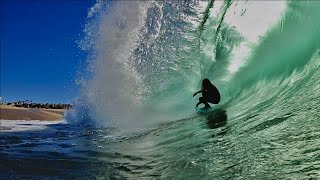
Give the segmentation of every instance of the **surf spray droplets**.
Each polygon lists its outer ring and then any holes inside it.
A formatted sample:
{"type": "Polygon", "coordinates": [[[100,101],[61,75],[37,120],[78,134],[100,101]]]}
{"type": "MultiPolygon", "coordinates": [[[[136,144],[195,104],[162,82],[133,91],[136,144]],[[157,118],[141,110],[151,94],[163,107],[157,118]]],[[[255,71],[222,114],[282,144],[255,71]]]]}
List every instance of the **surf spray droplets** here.
{"type": "MultiPolygon", "coordinates": [[[[99,18],[97,18],[87,26],[87,34],[86,41],[92,44],[88,51],[93,51],[93,56],[91,64],[93,77],[86,83],[83,93],[84,97],[93,110],[89,113],[92,119],[102,125],[107,125],[123,128],[129,128],[142,127],[157,124],[159,119],[166,120],[179,118],[171,114],[183,114],[174,107],[181,108],[186,103],[180,103],[186,100],[183,93],[187,91],[189,96],[192,92],[190,87],[196,88],[200,75],[193,77],[189,75],[197,73],[193,66],[197,61],[191,61],[188,56],[193,56],[192,45],[195,39],[192,35],[194,28],[189,20],[199,17],[193,10],[198,3],[172,2],[140,2],[136,1],[130,2],[124,1],[120,1],[109,4],[109,8],[103,13],[99,12],[99,18]],[[188,67],[191,71],[184,71],[188,67]]],[[[103,11],[107,8],[100,8],[106,6],[103,2],[99,2],[91,9],[95,10],[99,9],[103,11]]]]}
{"type": "MultiPolygon", "coordinates": [[[[99,12],[99,17],[94,19],[87,29],[87,41],[94,42],[90,50],[93,54],[91,61],[91,72],[94,77],[87,82],[83,95],[93,108],[92,117],[99,125],[106,125],[125,126],[129,122],[122,122],[129,118],[127,112],[136,112],[135,108],[141,103],[141,95],[145,90],[140,74],[137,72],[133,62],[135,59],[132,55],[134,49],[136,49],[143,24],[144,25],[148,3],[141,3],[134,1],[130,2],[126,1],[121,1],[116,3],[112,3],[110,8],[107,8],[107,12],[99,12]]],[[[103,11],[106,10],[104,2],[98,2],[93,10],[99,9],[103,11]]]]}

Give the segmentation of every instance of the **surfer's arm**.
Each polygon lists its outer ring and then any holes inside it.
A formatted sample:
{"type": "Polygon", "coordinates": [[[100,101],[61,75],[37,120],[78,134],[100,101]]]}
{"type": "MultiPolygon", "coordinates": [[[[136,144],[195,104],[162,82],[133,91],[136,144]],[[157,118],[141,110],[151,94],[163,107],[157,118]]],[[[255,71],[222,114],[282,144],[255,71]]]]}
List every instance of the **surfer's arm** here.
{"type": "Polygon", "coordinates": [[[199,91],[195,93],[194,93],[193,97],[199,93],[201,93],[203,91],[201,90],[199,91]]]}

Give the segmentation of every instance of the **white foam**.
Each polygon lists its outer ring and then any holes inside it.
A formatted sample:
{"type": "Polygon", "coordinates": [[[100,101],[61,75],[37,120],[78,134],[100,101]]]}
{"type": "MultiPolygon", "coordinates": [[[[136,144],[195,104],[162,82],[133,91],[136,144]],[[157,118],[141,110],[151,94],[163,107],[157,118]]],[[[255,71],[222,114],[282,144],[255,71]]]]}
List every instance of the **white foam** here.
{"type": "Polygon", "coordinates": [[[32,131],[43,130],[47,128],[47,125],[65,123],[65,121],[52,121],[34,120],[0,120],[0,132],[15,132],[28,131],[32,131]]]}

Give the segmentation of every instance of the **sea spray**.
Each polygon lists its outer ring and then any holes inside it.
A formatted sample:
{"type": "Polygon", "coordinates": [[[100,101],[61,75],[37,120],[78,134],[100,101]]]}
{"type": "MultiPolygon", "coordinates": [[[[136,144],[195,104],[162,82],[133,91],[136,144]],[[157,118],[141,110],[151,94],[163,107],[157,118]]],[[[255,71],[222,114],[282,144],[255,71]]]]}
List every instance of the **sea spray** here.
{"type": "Polygon", "coordinates": [[[91,118],[99,125],[126,126],[131,124],[125,121],[132,117],[132,113],[128,115],[129,112],[135,112],[141,101],[141,95],[146,89],[143,84],[140,76],[136,71],[133,65],[132,51],[136,48],[138,42],[139,34],[143,25],[148,3],[143,4],[136,2],[122,2],[114,3],[112,7],[99,19],[98,27],[91,30],[98,30],[95,32],[88,31],[87,34],[92,35],[89,39],[95,41],[93,46],[94,56],[94,60],[91,65],[92,79],[88,80],[83,94],[87,102],[92,108],[91,118]]]}
{"type": "MultiPolygon", "coordinates": [[[[198,4],[197,3],[177,2],[154,2],[142,3],[137,1],[135,2],[117,2],[108,10],[94,23],[90,23],[87,32],[88,35],[82,43],[87,42],[93,44],[89,51],[94,51],[90,65],[92,74],[92,78],[85,82],[82,91],[82,97],[80,98],[85,100],[90,113],[85,113],[99,125],[119,127],[121,129],[126,129],[143,128],[149,125],[153,126],[164,121],[173,120],[189,116],[194,113],[192,110],[191,98],[195,87],[198,83],[199,79],[199,75],[190,78],[188,74],[197,73],[197,66],[193,66],[197,61],[193,54],[192,47],[188,47],[186,43],[191,43],[196,40],[190,35],[183,33],[186,29],[194,28],[189,20],[195,19],[193,11],[187,8],[198,4]],[[187,57],[180,56],[188,50],[192,56],[193,62],[187,57]],[[183,7],[186,12],[181,12],[174,8],[179,6],[183,7]],[[181,23],[181,28],[170,29],[177,23],[181,23]],[[186,109],[188,109],[188,114],[181,113],[186,109]],[[186,94],[190,97],[186,104],[186,94]],[[185,67],[192,71],[183,71],[185,67]],[[182,25],[190,23],[191,27],[182,25]],[[180,46],[172,44],[180,42],[180,46]]],[[[95,7],[102,7],[105,5],[95,5],[95,7]]]]}

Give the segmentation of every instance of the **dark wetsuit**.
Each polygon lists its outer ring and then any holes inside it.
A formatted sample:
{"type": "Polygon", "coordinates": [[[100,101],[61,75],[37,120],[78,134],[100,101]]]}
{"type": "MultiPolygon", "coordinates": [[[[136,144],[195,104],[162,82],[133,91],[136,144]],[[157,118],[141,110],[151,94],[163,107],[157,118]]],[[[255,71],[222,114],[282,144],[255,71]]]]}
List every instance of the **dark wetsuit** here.
{"type": "Polygon", "coordinates": [[[205,103],[207,102],[215,104],[218,104],[220,101],[220,94],[217,88],[213,85],[214,86],[209,87],[208,86],[206,90],[202,91],[202,96],[204,97],[200,97],[199,100],[201,103],[205,103]]]}

